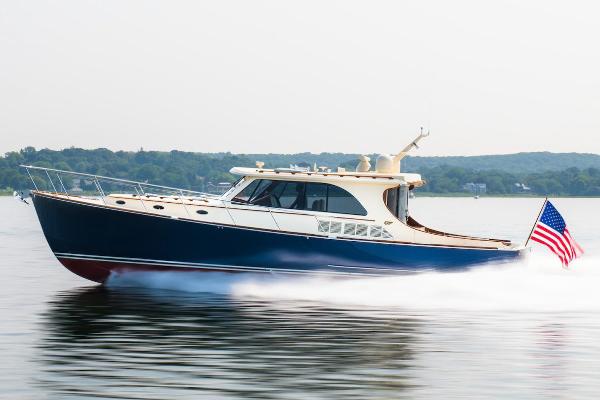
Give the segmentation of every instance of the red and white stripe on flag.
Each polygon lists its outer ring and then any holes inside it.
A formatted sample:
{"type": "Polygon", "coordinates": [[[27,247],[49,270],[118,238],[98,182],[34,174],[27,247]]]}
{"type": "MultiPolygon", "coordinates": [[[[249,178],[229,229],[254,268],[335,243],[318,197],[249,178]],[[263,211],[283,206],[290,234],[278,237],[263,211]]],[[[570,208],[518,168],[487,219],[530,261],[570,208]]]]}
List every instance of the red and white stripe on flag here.
{"type": "Polygon", "coordinates": [[[573,259],[583,254],[583,250],[579,245],[572,237],[563,218],[558,211],[550,201],[546,200],[530,236],[530,239],[546,246],[554,253],[558,256],[564,266],[568,266],[573,259]]]}
{"type": "Polygon", "coordinates": [[[531,236],[531,240],[538,242],[546,246],[558,256],[564,266],[567,266],[574,258],[578,256],[575,246],[571,240],[565,235],[563,235],[542,223],[538,222],[531,236]]]}

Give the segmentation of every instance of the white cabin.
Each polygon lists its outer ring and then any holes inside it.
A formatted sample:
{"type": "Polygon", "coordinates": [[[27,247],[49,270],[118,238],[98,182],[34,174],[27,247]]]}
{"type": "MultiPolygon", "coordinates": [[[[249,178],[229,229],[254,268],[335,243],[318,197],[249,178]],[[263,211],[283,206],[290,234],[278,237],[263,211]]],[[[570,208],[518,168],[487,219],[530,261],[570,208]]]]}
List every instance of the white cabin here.
{"type": "Polygon", "coordinates": [[[220,200],[226,202],[236,224],[273,229],[289,232],[334,237],[421,244],[514,249],[509,241],[454,235],[433,230],[422,226],[409,216],[408,202],[409,191],[424,184],[419,174],[401,173],[355,172],[332,172],[300,171],[289,169],[236,168],[229,172],[243,177],[220,200]]]}

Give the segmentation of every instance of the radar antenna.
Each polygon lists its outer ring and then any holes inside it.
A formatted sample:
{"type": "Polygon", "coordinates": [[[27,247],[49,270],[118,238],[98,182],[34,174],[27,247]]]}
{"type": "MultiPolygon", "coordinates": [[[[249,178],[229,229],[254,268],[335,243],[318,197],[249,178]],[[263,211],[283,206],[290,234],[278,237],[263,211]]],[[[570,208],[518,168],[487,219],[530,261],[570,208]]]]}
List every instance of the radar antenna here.
{"type": "Polygon", "coordinates": [[[401,151],[401,152],[394,156],[394,169],[399,172],[400,170],[400,163],[403,158],[407,156],[410,151],[414,148],[420,149],[419,148],[418,142],[431,134],[429,130],[425,134],[422,126],[420,129],[420,134],[401,151]]]}
{"type": "Polygon", "coordinates": [[[418,145],[419,141],[426,137],[430,135],[430,131],[427,131],[427,133],[424,133],[424,129],[422,126],[420,129],[420,134],[399,153],[398,156],[403,155],[399,158],[401,159],[411,150],[414,148],[420,149],[418,145]]]}

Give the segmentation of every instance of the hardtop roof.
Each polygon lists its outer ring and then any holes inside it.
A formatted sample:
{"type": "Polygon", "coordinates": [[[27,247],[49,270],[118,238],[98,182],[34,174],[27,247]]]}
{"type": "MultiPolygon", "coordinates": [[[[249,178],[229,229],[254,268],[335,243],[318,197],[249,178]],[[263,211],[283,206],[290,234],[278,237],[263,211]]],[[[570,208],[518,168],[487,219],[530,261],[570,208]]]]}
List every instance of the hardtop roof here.
{"type": "Polygon", "coordinates": [[[393,174],[378,173],[373,171],[365,172],[342,171],[338,172],[308,171],[288,169],[271,169],[255,168],[235,167],[230,170],[231,174],[259,178],[283,180],[291,180],[323,182],[346,182],[365,183],[388,184],[391,182],[395,182],[399,184],[406,184],[410,185],[421,186],[425,184],[420,175],[412,173],[391,173],[393,174]]]}

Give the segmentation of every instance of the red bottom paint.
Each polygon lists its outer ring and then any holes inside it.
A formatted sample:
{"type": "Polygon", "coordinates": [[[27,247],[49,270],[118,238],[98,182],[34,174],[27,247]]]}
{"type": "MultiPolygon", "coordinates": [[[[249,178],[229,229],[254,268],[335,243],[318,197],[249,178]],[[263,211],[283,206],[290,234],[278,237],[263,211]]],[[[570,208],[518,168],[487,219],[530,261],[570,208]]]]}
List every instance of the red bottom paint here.
{"type": "Polygon", "coordinates": [[[71,259],[69,258],[57,257],[60,262],[70,271],[86,279],[99,283],[104,283],[112,273],[137,272],[166,271],[172,271],[184,273],[187,271],[193,271],[197,272],[201,271],[214,272],[233,272],[228,270],[191,268],[185,268],[166,266],[160,266],[137,263],[122,263],[110,261],[71,259]]]}

